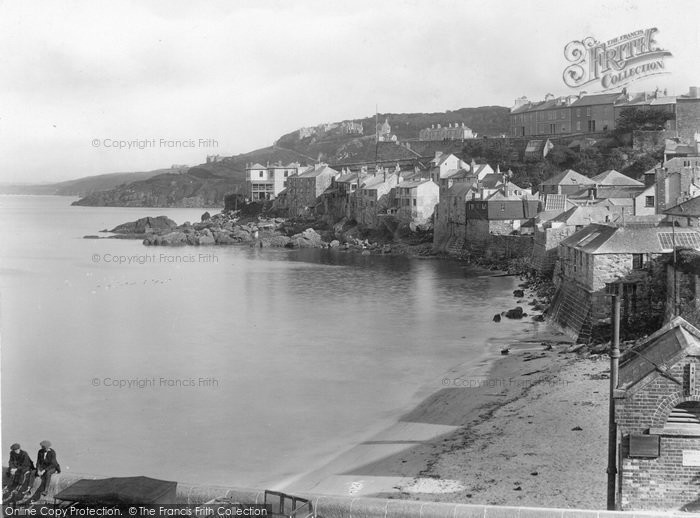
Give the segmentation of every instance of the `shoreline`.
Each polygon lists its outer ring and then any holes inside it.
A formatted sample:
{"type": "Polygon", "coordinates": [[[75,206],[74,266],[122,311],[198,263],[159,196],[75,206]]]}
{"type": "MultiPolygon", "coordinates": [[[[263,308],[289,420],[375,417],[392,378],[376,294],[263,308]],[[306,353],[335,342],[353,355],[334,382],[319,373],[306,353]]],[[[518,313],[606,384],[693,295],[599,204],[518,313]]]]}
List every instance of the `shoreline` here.
{"type": "Polygon", "coordinates": [[[446,451],[453,451],[462,438],[470,433],[471,428],[487,421],[492,414],[502,407],[519,399],[537,383],[554,376],[562,365],[559,359],[562,346],[554,347],[547,352],[544,344],[570,342],[563,335],[544,329],[544,325],[533,322],[528,322],[537,332],[514,334],[505,345],[512,351],[509,355],[501,355],[496,345],[488,352],[475,359],[466,360],[449,368],[440,382],[444,386],[436,390],[421,391],[426,395],[400,416],[390,425],[371,435],[369,439],[353,446],[319,468],[294,477],[279,489],[291,492],[341,496],[360,496],[390,498],[405,498],[414,494],[419,486],[425,488],[426,479],[438,480],[425,494],[430,500],[447,487],[453,488],[458,485],[455,481],[436,478],[431,469],[446,451]]]}

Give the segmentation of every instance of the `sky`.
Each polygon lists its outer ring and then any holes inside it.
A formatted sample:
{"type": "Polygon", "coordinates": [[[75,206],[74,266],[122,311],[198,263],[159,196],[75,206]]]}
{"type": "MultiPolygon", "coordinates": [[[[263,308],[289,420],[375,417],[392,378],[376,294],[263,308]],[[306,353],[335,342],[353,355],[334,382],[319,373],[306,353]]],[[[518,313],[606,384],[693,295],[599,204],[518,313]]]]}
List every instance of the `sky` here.
{"type": "Polygon", "coordinates": [[[233,155],[271,145],[279,136],[305,126],[364,117],[380,112],[436,112],[489,105],[511,106],[518,96],[540,101],[546,94],[563,95],[578,93],[563,83],[565,44],[590,36],[603,41],[640,29],[658,27],[657,44],[672,53],[665,74],[631,84],[631,91],[667,89],[672,96],[687,93],[689,85],[700,86],[700,3],[696,0],[492,0],[488,2],[467,0],[239,1],[101,1],[0,1],[0,182],[30,183],[58,181],[111,172],[143,171],[183,164],[194,165],[204,162],[208,154],[233,155]]]}

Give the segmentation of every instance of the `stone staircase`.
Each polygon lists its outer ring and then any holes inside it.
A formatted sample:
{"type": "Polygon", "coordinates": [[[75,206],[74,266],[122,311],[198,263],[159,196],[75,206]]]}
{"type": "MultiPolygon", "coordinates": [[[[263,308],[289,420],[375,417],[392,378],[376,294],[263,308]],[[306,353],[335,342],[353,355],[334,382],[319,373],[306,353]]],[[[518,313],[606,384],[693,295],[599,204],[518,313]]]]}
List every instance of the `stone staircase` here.
{"type": "Polygon", "coordinates": [[[449,255],[453,255],[460,256],[464,251],[466,243],[465,239],[462,237],[457,237],[452,239],[448,245],[446,250],[449,255]]]}

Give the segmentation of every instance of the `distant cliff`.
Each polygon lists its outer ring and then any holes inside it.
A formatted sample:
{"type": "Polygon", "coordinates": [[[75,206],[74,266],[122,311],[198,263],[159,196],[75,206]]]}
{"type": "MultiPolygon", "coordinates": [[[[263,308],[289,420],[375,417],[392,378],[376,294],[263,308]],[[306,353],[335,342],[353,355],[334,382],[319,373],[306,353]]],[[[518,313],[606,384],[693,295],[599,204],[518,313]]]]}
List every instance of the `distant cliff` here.
{"type": "Polygon", "coordinates": [[[161,174],[147,180],[129,183],[110,190],[93,193],[73,203],[73,205],[90,206],[160,207],[223,207],[223,200],[225,195],[235,191],[240,182],[231,177],[220,176],[205,170],[193,168],[187,172],[179,174],[175,173],[161,174]]]}
{"type": "MultiPolygon", "coordinates": [[[[375,143],[375,116],[355,120],[363,126],[363,135],[344,133],[342,124],[336,123],[318,126],[319,130],[306,137],[298,130],[281,137],[271,146],[193,167],[180,175],[169,172],[126,184],[112,186],[101,192],[93,192],[73,204],[77,205],[100,206],[189,207],[222,207],[224,195],[230,193],[245,193],[245,167],[250,161],[264,164],[276,162],[310,164],[320,159],[332,165],[375,160],[375,158],[386,161],[416,158],[418,153],[391,142],[375,143]]],[[[509,131],[509,109],[491,105],[490,107],[468,108],[442,113],[382,114],[378,117],[383,121],[387,119],[391,127],[391,134],[396,135],[400,142],[418,138],[419,131],[434,124],[465,124],[480,135],[498,136],[509,131]]]]}
{"type": "Polygon", "coordinates": [[[90,176],[73,180],[47,184],[0,184],[0,193],[5,194],[40,195],[86,196],[96,192],[111,189],[120,185],[148,179],[157,175],[171,172],[177,172],[187,169],[175,170],[170,168],[141,172],[121,172],[90,176]]]}

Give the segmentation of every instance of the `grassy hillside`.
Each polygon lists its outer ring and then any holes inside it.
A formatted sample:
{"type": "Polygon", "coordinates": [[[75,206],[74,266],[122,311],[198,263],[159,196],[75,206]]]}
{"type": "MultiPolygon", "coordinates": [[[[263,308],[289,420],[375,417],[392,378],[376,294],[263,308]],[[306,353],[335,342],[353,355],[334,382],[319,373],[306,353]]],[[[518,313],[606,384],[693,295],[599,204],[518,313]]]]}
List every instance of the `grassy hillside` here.
{"type": "MultiPolygon", "coordinates": [[[[81,205],[112,206],[169,206],[188,207],[192,206],[215,207],[223,205],[223,198],[226,193],[245,192],[245,168],[247,163],[256,162],[264,165],[277,162],[311,164],[320,159],[334,165],[379,160],[385,161],[415,159],[418,154],[404,146],[389,142],[376,144],[374,134],[374,116],[355,121],[363,123],[364,135],[351,135],[343,134],[340,127],[319,130],[313,135],[300,139],[299,130],[282,136],[273,145],[246,153],[224,158],[219,162],[196,165],[183,174],[174,174],[170,171],[136,182],[113,186],[102,192],[93,191],[75,204],[81,205]]],[[[417,139],[420,130],[435,124],[463,123],[481,135],[499,135],[509,130],[508,108],[491,106],[476,108],[467,108],[443,113],[379,114],[379,120],[389,119],[393,133],[402,141],[417,139]]]]}
{"type": "Polygon", "coordinates": [[[86,196],[95,192],[112,189],[120,185],[136,181],[146,180],[160,174],[173,173],[173,169],[159,169],[145,172],[119,172],[92,176],[50,184],[0,184],[0,193],[7,194],[46,195],[86,196]]]}

